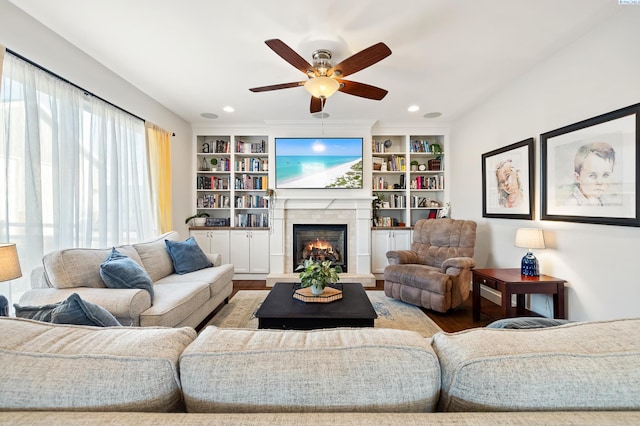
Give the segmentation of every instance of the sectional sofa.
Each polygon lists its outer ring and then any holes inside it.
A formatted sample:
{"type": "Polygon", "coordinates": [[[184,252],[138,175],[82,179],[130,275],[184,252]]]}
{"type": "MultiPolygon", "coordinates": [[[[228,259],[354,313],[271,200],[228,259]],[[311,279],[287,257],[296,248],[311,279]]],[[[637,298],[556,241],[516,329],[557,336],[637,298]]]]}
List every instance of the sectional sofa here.
{"type": "Polygon", "coordinates": [[[220,256],[215,254],[206,255],[213,266],[181,274],[176,273],[174,262],[167,249],[165,241],[180,242],[179,233],[171,231],[148,242],[116,247],[118,252],[131,259],[145,270],[152,281],[153,298],[147,290],[136,288],[108,288],[100,274],[100,267],[110,255],[112,249],[73,248],[54,251],[43,256],[43,266],[34,269],[31,275],[32,289],[23,294],[18,303],[22,306],[39,306],[60,303],[76,292],[85,301],[102,306],[115,316],[121,325],[178,327],[185,326],[196,327],[213,312],[215,308],[228,299],[232,292],[234,268],[232,264],[221,264],[220,256]]]}
{"type": "Polygon", "coordinates": [[[309,331],[245,330],[206,327],[198,334],[191,328],[90,327],[52,324],[17,318],[0,318],[0,424],[105,424],[401,424],[640,424],[640,319],[570,324],[556,327],[527,330],[475,329],[457,333],[438,333],[431,339],[410,331],[384,329],[340,329],[309,331]]]}

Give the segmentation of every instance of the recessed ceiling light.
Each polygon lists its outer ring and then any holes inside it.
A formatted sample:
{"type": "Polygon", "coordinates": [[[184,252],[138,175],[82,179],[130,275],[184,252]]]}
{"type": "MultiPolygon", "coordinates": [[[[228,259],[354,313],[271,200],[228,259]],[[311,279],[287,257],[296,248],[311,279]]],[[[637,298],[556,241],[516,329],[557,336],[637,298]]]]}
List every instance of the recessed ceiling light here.
{"type": "Polygon", "coordinates": [[[419,110],[420,108],[420,107],[416,105],[412,105],[408,107],[408,111],[411,112],[415,112],[419,110]]]}
{"type": "Polygon", "coordinates": [[[423,115],[424,118],[437,118],[441,116],[443,114],[439,112],[431,112],[423,115]]]}
{"type": "Polygon", "coordinates": [[[222,109],[226,112],[230,112],[228,113],[234,112],[234,108],[230,106],[226,106],[222,109]]]}
{"type": "Polygon", "coordinates": [[[324,112],[317,112],[312,114],[313,117],[319,119],[328,118],[330,115],[328,113],[324,112]]]}
{"type": "Polygon", "coordinates": [[[214,119],[218,118],[218,115],[214,113],[206,112],[204,112],[200,114],[201,117],[209,119],[214,119]]]}

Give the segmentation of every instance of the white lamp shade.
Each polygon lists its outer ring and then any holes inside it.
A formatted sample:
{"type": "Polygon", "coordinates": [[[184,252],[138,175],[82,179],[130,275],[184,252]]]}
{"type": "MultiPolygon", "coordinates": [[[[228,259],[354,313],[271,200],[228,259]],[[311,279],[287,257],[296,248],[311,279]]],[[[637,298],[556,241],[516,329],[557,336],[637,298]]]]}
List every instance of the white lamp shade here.
{"type": "Polygon", "coordinates": [[[531,249],[545,249],[544,235],[542,229],[526,228],[519,228],[516,233],[515,244],[516,247],[531,249]]]}
{"type": "Polygon", "coordinates": [[[305,89],[314,97],[319,98],[327,98],[334,94],[340,87],[340,83],[336,80],[332,78],[324,76],[308,79],[304,84],[305,89]]]}
{"type": "Polygon", "coordinates": [[[0,244],[0,282],[7,281],[19,278],[23,275],[22,274],[17,251],[15,244],[6,244],[0,244]]]}

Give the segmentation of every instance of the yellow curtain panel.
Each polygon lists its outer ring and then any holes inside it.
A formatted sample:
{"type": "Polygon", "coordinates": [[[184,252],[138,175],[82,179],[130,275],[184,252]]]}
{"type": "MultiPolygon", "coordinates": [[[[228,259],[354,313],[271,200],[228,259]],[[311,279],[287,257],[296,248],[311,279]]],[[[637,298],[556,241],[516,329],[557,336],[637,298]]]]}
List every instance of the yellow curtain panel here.
{"type": "Polygon", "coordinates": [[[172,213],[171,174],[171,170],[170,133],[151,123],[145,122],[147,153],[149,160],[149,171],[151,180],[152,192],[152,198],[156,208],[156,218],[161,234],[173,230],[172,221],[172,213]]]}

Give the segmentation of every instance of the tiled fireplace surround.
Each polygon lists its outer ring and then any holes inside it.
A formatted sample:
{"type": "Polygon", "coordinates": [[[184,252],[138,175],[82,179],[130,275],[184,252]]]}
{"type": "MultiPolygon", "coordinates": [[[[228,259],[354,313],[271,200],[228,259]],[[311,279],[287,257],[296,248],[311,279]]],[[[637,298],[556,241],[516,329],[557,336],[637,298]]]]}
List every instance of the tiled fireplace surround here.
{"type": "Polygon", "coordinates": [[[360,282],[366,287],[375,287],[375,278],[371,271],[371,234],[370,230],[371,218],[371,197],[352,198],[346,199],[331,197],[293,197],[283,198],[279,197],[274,204],[272,212],[270,244],[270,272],[266,280],[267,286],[272,286],[277,282],[293,282],[298,280],[299,273],[294,273],[292,256],[293,246],[293,224],[347,224],[348,272],[341,275],[340,282],[360,282]]]}

